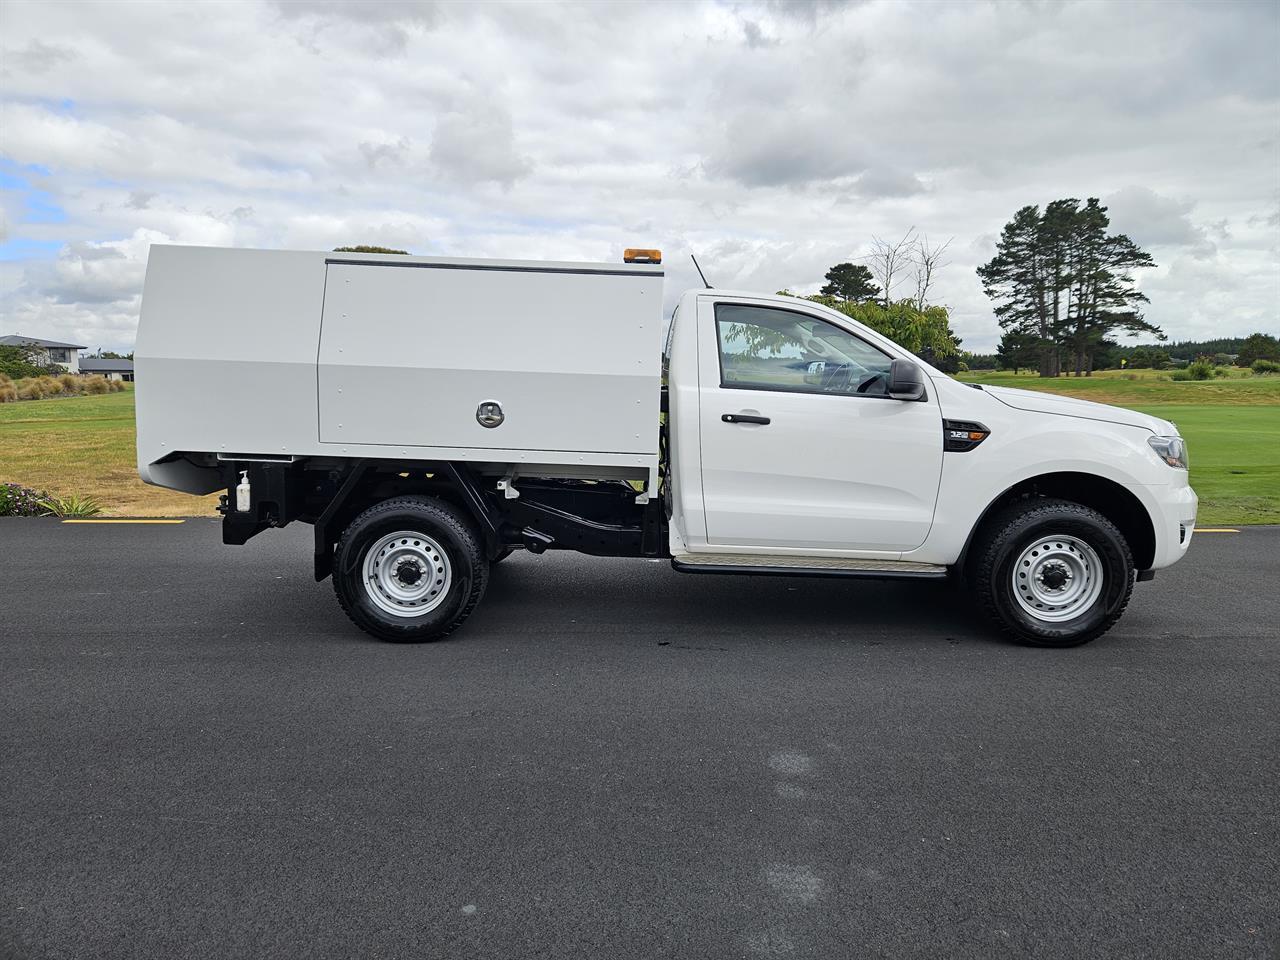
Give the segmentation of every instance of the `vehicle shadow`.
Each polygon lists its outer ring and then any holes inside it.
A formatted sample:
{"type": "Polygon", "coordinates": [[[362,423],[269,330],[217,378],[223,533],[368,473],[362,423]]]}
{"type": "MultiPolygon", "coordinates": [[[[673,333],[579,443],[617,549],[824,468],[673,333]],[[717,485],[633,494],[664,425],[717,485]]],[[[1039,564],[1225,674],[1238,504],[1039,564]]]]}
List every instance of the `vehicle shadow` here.
{"type": "Polygon", "coordinates": [[[962,586],[954,582],[776,576],[693,575],[675,572],[668,563],[549,554],[542,557],[514,556],[493,569],[486,597],[476,615],[489,629],[502,623],[535,624],[543,631],[558,623],[568,628],[593,623],[616,629],[625,623],[655,634],[711,636],[772,635],[790,640],[859,636],[871,641],[914,639],[941,642],[964,640],[1003,643],[962,586]]]}

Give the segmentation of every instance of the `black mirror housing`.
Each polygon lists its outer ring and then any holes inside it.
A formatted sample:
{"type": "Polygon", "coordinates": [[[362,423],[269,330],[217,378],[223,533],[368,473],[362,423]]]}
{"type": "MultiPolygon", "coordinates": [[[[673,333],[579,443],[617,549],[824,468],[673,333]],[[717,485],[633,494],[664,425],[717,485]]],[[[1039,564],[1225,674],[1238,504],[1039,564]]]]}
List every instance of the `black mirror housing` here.
{"type": "Polygon", "coordinates": [[[894,359],[891,364],[887,393],[893,399],[904,401],[922,401],[926,399],[925,376],[919,365],[909,359],[894,359]]]}

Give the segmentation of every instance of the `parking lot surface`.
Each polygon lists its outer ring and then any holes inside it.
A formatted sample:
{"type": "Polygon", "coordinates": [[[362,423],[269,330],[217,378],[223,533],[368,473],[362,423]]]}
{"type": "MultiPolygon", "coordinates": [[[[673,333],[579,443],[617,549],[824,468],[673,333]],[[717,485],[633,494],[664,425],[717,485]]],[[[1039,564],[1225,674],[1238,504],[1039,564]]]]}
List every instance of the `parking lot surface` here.
{"type": "Polygon", "coordinates": [[[485,602],[453,640],[428,646],[393,646],[372,641],[345,621],[327,584],[311,580],[309,527],[266,533],[243,548],[222,547],[215,521],[140,526],[0,520],[0,848],[0,955],[22,957],[505,957],[1274,957],[1280,940],[1280,708],[1280,527],[1198,535],[1186,562],[1137,587],[1129,613],[1106,638],[1066,652],[1013,647],[996,639],[957,589],[943,584],[680,576],[665,563],[519,554],[496,569],[485,602]]]}

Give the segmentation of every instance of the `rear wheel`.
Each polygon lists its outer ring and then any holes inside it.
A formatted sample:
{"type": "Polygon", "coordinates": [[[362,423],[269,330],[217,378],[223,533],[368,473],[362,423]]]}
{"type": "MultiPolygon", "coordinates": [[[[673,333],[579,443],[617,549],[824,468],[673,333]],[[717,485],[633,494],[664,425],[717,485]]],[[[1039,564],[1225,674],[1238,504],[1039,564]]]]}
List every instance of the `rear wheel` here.
{"type": "Polygon", "coordinates": [[[339,603],[355,624],[376,637],[395,642],[426,642],[445,638],[468,617],[484,593],[489,569],[482,543],[468,518],[450,503],[426,496],[410,496],[384,501],[365,510],[345,530],[335,550],[333,581],[339,603]]]}
{"type": "Polygon", "coordinates": [[[1130,548],[1119,530],[1100,513],[1078,504],[1055,499],[1031,499],[1018,502],[988,521],[973,555],[975,563],[973,582],[984,608],[1006,634],[1025,644],[1048,647],[1068,647],[1086,643],[1105,633],[1121,616],[1133,590],[1134,568],[1130,548]]]}

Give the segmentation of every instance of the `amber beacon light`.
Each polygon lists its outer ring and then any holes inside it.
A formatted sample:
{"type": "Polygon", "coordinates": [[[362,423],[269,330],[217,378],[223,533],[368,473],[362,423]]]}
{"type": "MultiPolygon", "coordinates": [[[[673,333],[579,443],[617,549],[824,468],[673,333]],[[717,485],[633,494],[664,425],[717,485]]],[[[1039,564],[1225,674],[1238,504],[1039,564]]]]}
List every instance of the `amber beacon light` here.
{"type": "Polygon", "coordinates": [[[641,249],[629,248],[624,251],[624,263],[644,263],[661,264],[662,260],[662,255],[660,250],[656,249],[641,249]]]}

